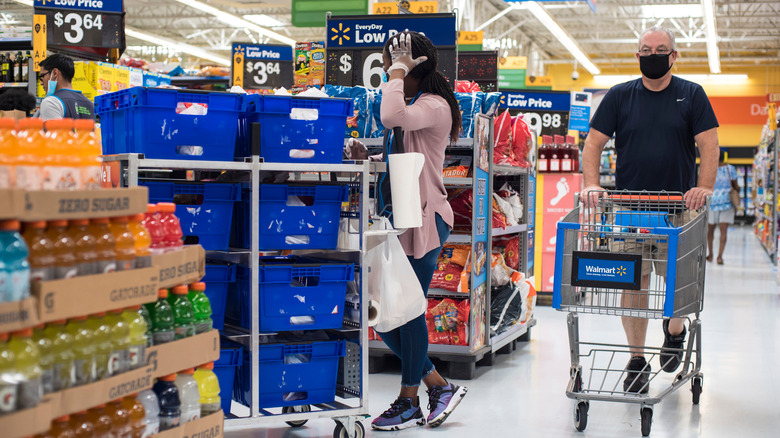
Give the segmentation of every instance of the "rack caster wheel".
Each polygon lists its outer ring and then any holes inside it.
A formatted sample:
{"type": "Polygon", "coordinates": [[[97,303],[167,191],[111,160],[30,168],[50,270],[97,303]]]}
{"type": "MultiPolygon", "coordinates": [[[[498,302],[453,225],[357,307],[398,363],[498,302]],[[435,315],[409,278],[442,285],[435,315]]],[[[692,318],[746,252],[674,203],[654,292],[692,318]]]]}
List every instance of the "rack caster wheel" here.
{"type": "MultiPolygon", "coordinates": [[[[311,407],[308,405],[301,405],[297,406],[289,406],[283,407],[282,414],[292,413],[296,413],[311,412],[311,407]]],[[[285,423],[291,427],[301,427],[306,424],[308,420],[300,420],[298,421],[288,421],[285,423]]]]}
{"type": "Polygon", "coordinates": [[[703,380],[701,376],[695,376],[692,380],[691,390],[692,392],[692,401],[694,405],[698,405],[700,401],[700,397],[702,390],[703,380]]]}
{"type": "Polygon", "coordinates": [[[652,423],[653,409],[649,407],[642,407],[640,412],[641,416],[641,428],[642,436],[646,437],[650,435],[651,427],[652,423]]]}
{"type": "Polygon", "coordinates": [[[585,430],[587,426],[587,421],[589,405],[588,401],[579,401],[575,407],[574,416],[574,424],[577,431],[581,432],[585,430]]]}
{"type": "Polygon", "coordinates": [[[349,437],[346,429],[343,424],[337,423],[333,433],[334,438],[365,438],[365,431],[364,427],[362,423],[356,420],[355,425],[355,434],[353,437],[349,437]]]}

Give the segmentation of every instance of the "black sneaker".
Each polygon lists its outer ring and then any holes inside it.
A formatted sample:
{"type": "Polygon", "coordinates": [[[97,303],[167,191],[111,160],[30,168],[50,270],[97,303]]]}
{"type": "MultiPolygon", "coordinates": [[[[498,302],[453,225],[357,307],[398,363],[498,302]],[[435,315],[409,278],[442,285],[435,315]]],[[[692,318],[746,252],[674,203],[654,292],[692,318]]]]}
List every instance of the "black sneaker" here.
{"type": "Polygon", "coordinates": [[[643,356],[633,356],[626,367],[627,376],[624,381],[624,391],[626,392],[646,394],[649,390],[649,375],[652,369],[643,356]]]}
{"type": "Polygon", "coordinates": [[[400,430],[416,426],[421,426],[425,425],[425,420],[420,406],[414,406],[412,398],[403,398],[399,397],[392,403],[391,407],[378,417],[373,420],[372,424],[372,428],[376,430],[391,431],[400,430]]]}
{"type": "Polygon", "coordinates": [[[663,331],[665,336],[665,340],[659,357],[662,368],[665,372],[670,373],[676,371],[682,361],[684,344],[685,343],[686,331],[685,327],[683,327],[683,331],[677,335],[670,334],[668,328],[670,320],[666,318],[663,322],[663,331]]]}

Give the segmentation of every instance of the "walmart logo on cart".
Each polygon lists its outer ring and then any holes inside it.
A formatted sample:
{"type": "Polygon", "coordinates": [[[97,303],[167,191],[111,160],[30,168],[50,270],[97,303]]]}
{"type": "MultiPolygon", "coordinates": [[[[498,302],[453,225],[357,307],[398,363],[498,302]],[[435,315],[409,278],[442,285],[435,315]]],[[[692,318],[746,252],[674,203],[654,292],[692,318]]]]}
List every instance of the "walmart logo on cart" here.
{"type": "Polygon", "coordinates": [[[607,276],[615,276],[617,275],[621,277],[627,274],[626,268],[623,266],[607,268],[598,266],[585,265],[585,269],[587,274],[592,275],[597,275],[601,274],[607,276]]]}

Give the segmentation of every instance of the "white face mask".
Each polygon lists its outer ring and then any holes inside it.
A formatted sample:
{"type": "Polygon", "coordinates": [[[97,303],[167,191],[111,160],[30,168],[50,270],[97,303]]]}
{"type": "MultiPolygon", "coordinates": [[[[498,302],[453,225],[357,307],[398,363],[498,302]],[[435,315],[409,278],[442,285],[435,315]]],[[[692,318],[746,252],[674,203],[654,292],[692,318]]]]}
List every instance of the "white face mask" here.
{"type": "MultiPolygon", "coordinates": [[[[47,91],[46,96],[47,97],[53,96],[56,90],[57,86],[57,81],[55,80],[51,80],[51,78],[48,82],[48,87],[47,91]]],[[[52,73],[52,75],[50,77],[54,75],[52,73]]]]}

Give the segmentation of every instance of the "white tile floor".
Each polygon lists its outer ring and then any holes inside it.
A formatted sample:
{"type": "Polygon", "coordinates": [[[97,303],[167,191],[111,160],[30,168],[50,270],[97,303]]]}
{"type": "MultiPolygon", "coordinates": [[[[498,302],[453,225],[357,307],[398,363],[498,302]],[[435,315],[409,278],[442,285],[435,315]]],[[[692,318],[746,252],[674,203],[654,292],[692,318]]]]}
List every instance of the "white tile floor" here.
{"type": "MultiPolygon", "coordinates": [[[[735,227],[730,230],[724,266],[707,265],[705,309],[702,315],[704,388],[700,405],[692,406],[689,386],[683,387],[656,406],[651,436],[656,438],[669,437],[744,438],[780,436],[780,294],[775,282],[776,270],[754,236],[751,228],[735,227]]],[[[537,309],[536,317],[539,322],[532,335],[532,341],[510,355],[500,355],[494,367],[477,367],[477,379],[459,383],[469,387],[469,393],[447,422],[437,429],[419,428],[396,432],[370,432],[370,419],[365,421],[367,435],[410,438],[427,436],[466,437],[640,437],[639,408],[635,405],[591,402],[587,430],[583,433],[575,432],[572,420],[572,403],[564,394],[568,377],[569,359],[565,314],[547,307],[537,309]]],[[[283,424],[252,430],[228,432],[228,438],[332,437],[334,424],[331,420],[315,420],[300,429],[289,429],[283,424]]],[[[370,412],[379,415],[397,395],[400,372],[370,375],[370,412]]],[[[593,317],[581,322],[581,339],[601,340],[623,334],[617,317],[593,317]]],[[[661,321],[650,321],[649,343],[662,344],[661,321]]],[[[668,383],[667,374],[665,381],[653,381],[655,390],[668,383]]]]}

